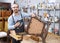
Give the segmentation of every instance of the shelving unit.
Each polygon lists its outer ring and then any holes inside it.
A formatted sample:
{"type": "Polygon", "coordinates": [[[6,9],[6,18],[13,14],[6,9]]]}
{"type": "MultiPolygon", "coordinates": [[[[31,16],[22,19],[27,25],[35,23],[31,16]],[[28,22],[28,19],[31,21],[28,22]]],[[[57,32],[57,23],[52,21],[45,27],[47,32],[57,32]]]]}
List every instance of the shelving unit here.
{"type": "MultiPolygon", "coordinates": [[[[45,12],[48,13],[49,15],[48,19],[52,16],[52,17],[54,17],[52,18],[53,19],[53,22],[48,20],[49,22],[51,22],[51,26],[52,24],[54,25],[52,26],[55,31],[55,28],[56,28],[56,24],[58,24],[58,28],[60,30],[60,22],[58,22],[60,20],[60,18],[59,18],[60,17],[60,9],[58,8],[57,10],[55,6],[53,6],[53,8],[43,8],[43,7],[39,7],[39,6],[37,6],[37,11],[39,16],[42,16],[43,19],[43,14],[45,10],[45,12]],[[59,15],[58,16],[56,15],[56,11],[59,11],[59,15]],[[55,17],[58,17],[57,19],[58,19],[58,21],[56,21],[55,17]],[[51,11],[53,11],[54,15],[53,14],[51,15],[51,11]],[[42,12],[42,14],[41,15],[39,13],[41,13],[42,12]],[[40,12],[40,11],[42,11],[40,12]],[[59,16],[59,17],[58,17],[59,16]],[[54,19],[53,18],[54,18],[54,19]]],[[[60,35],[60,31],[59,31],[59,35],[60,35]]],[[[47,7],[47,5],[46,6],[47,7]]],[[[43,20],[44,21],[44,20],[43,20]]],[[[57,30],[56,30],[57,31],[57,30]]]]}

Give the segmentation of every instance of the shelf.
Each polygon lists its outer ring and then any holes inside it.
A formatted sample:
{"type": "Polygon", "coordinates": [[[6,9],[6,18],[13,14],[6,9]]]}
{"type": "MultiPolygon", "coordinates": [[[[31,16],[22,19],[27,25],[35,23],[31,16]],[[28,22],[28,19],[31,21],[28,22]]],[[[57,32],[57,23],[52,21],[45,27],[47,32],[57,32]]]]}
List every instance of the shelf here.
{"type": "Polygon", "coordinates": [[[60,9],[39,9],[37,10],[42,10],[47,11],[45,10],[50,11],[51,10],[52,11],[56,10],[60,10],[60,9]]]}
{"type": "MultiPolygon", "coordinates": [[[[43,14],[44,14],[44,11],[47,11],[45,13],[47,13],[49,16],[48,16],[48,22],[52,23],[50,24],[51,25],[50,28],[53,28],[53,29],[59,29],[59,35],[60,35],[60,21],[59,20],[60,20],[60,9],[57,8],[40,8],[40,7],[37,7],[38,15],[42,16],[42,19],[41,20],[45,22],[47,22],[47,21],[44,21],[45,18],[44,17],[43,14]],[[49,21],[49,17],[52,16],[53,18],[52,17],[53,21],[49,21]],[[58,25],[58,28],[56,27],[57,26],[56,23],[58,23],[59,25],[58,25]],[[56,21],[55,17],[57,17],[58,20],[56,21]],[[42,11],[41,13],[40,11],[42,11]],[[51,11],[52,11],[52,12],[51,11]],[[42,15],[41,14],[42,14],[42,15]],[[56,26],[55,25],[56,25],[56,26]]],[[[55,32],[55,31],[54,32],[55,32]]],[[[58,34],[58,33],[57,34],[58,34]]]]}

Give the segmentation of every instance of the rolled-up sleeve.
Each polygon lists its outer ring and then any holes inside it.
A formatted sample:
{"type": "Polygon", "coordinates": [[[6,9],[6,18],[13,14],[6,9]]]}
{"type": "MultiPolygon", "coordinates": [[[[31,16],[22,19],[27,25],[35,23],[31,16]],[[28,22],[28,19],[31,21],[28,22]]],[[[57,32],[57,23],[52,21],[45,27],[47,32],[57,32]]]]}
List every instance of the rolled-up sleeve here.
{"type": "Polygon", "coordinates": [[[31,15],[31,13],[26,13],[22,12],[22,16],[25,17],[30,17],[31,15]]]}
{"type": "Polygon", "coordinates": [[[14,25],[12,18],[13,17],[9,17],[8,20],[8,30],[10,30],[15,28],[14,25]]]}

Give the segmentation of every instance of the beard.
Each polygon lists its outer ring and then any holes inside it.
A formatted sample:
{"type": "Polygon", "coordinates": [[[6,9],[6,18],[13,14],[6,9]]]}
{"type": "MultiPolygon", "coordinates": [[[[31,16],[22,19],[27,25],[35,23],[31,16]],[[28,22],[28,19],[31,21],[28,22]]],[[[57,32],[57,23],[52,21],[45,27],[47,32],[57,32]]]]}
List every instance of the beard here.
{"type": "Polygon", "coordinates": [[[14,12],[17,13],[18,13],[18,11],[14,12]]]}
{"type": "Polygon", "coordinates": [[[18,13],[18,10],[14,10],[15,13],[18,13]]]}

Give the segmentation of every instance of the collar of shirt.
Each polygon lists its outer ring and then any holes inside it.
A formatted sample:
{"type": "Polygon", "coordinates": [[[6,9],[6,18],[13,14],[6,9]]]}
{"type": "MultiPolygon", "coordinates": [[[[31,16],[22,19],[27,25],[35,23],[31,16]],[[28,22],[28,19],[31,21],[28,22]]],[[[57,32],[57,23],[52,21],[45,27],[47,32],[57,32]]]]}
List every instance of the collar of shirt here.
{"type": "Polygon", "coordinates": [[[13,12],[14,21],[16,22],[17,20],[21,20],[22,18],[20,13],[17,14],[19,15],[15,15],[13,12]]]}
{"type": "Polygon", "coordinates": [[[15,13],[13,13],[13,16],[17,16],[20,15],[20,12],[16,13],[19,15],[15,15],[15,13]]]}

